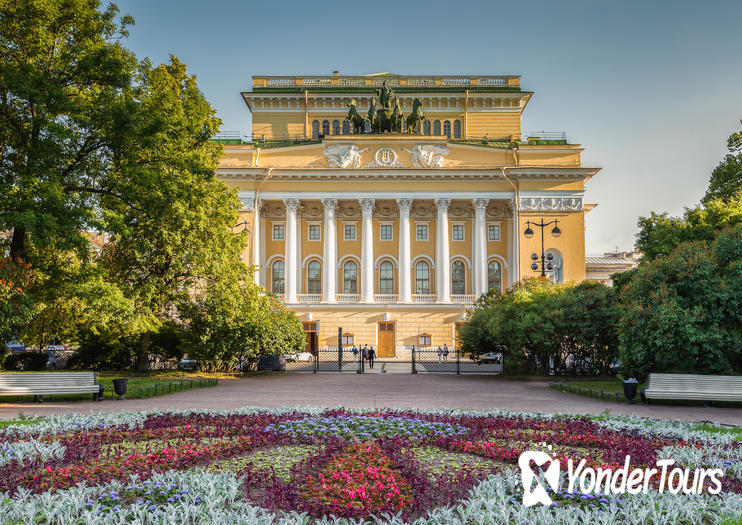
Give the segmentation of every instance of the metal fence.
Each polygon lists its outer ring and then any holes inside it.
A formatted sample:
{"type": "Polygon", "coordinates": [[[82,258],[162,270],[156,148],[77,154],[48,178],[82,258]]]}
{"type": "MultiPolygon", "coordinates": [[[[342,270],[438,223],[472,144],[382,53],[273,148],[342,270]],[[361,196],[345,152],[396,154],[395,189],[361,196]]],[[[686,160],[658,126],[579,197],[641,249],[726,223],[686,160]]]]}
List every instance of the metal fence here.
{"type": "Polygon", "coordinates": [[[327,347],[312,352],[308,351],[297,354],[282,356],[285,362],[285,370],[293,372],[308,372],[312,373],[321,372],[350,372],[354,373],[358,372],[360,366],[358,354],[353,354],[351,349],[345,348],[339,353],[336,347],[327,347]]]}
{"type": "Polygon", "coordinates": [[[503,364],[505,356],[501,353],[488,354],[477,360],[461,355],[457,351],[441,352],[432,348],[419,348],[412,350],[412,373],[484,374],[502,374],[504,370],[503,364]]]}

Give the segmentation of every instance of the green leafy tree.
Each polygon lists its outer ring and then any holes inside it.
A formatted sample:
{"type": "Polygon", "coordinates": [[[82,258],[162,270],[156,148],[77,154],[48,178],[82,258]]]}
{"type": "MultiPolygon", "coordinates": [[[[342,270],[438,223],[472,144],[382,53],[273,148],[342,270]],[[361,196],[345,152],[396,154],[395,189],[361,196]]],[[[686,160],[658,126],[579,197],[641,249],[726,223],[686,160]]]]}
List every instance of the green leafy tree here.
{"type": "Polygon", "coordinates": [[[307,344],[301,323],[294,313],[269,296],[259,294],[261,289],[247,279],[239,282],[222,282],[214,283],[204,290],[195,301],[183,306],[183,315],[186,320],[186,331],[189,343],[189,357],[198,358],[201,368],[218,371],[233,371],[245,368],[260,355],[276,353],[282,354],[300,351],[307,344]]]}
{"type": "Polygon", "coordinates": [[[615,331],[618,321],[618,308],[613,290],[601,284],[588,282],[577,285],[561,285],[540,279],[528,279],[506,293],[484,301],[471,311],[467,322],[460,330],[463,352],[475,357],[496,350],[498,344],[507,346],[505,365],[508,373],[535,373],[546,376],[552,365],[558,369],[575,363],[596,373],[605,372],[618,352],[615,331]]]}
{"type": "Polygon", "coordinates": [[[649,262],[658,257],[668,256],[680,243],[698,240],[706,242],[712,242],[718,231],[726,227],[742,223],[742,194],[731,196],[728,200],[714,199],[706,202],[703,206],[691,209],[687,209],[682,217],[670,217],[667,213],[659,214],[652,212],[649,217],[641,217],[638,223],[640,230],[637,236],[636,247],[643,253],[643,262],[649,262]]]}
{"type": "Polygon", "coordinates": [[[103,194],[116,195],[106,182],[112,162],[112,145],[128,127],[128,113],[124,103],[136,65],[135,56],[119,44],[132,20],[127,16],[116,22],[118,10],[113,4],[101,11],[99,2],[88,0],[3,0],[0,15],[0,231],[10,232],[9,255],[15,261],[25,260],[28,242],[40,248],[54,247],[86,249],[87,241],[83,232],[97,222],[96,197],[103,194]]]}
{"type": "Polygon", "coordinates": [[[625,374],[643,378],[651,372],[720,374],[739,373],[742,369],[742,226],[736,226],[720,233],[712,243],[699,241],[682,243],[666,257],[653,260],[640,267],[635,276],[622,292],[623,312],[619,326],[619,337],[622,366],[625,374]]]}
{"type": "Polygon", "coordinates": [[[31,283],[32,275],[27,264],[15,262],[5,256],[0,261],[0,363],[6,351],[5,342],[19,338],[23,327],[32,316],[33,302],[28,290],[31,283]]]}
{"type": "Polygon", "coordinates": [[[235,234],[230,230],[237,221],[237,210],[240,206],[236,194],[215,178],[215,170],[222,148],[208,139],[217,131],[220,122],[198,88],[194,77],[187,74],[185,66],[172,56],[171,63],[154,68],[143,65],[132,101],[132,141],[120,141],[116,148],[115,193],[126,198],[103,196],[102,201],[107,229],[111,234],[110,242],[104,247],[104,257],[112,279],[134,303],[141,325],[150,327],[142,331],[140,348],[137,354],[137,370],[146,370],[152,332],[163,322],[176,317],[178,305],[187,302],[193,290],[209,280],[238,278],[232,271],[245,243],[244,234],[235,234]]]}
{"type": "Polygon", "coordinates": [[[714,170],[711,175],[708,188],[703,200],[704,203],[717,199],[727,201],[734,197],[739,195],[742,191],[742,130],[734,133],[728,138],[727,145],[729,152],[718,166],[714,170]]]}

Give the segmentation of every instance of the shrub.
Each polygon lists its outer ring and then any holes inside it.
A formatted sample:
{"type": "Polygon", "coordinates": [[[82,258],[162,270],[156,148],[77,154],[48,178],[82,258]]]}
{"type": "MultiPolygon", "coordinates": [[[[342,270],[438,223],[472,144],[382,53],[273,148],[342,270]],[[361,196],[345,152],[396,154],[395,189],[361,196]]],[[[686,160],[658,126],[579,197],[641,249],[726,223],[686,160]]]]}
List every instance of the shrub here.
{"type": "Polygon", "coordinates": [[[48,354],[41,352],[22,352],[9,355],[4,361],[3,366],[5,370],[20,371],[38,371],[45,370],[48,359],[48,354]]]}

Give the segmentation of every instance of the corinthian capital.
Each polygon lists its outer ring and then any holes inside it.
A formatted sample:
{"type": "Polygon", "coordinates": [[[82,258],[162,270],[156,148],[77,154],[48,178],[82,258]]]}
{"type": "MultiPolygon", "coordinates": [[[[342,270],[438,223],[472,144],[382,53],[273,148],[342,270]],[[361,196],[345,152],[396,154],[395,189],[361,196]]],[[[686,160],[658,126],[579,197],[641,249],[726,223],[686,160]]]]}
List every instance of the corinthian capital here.
{"type": "Polygon", "coordinates": [[[451,199],[447,198],[440,198],[434,200],[435,205],[439,212],[447,212],[451,202],[451,199]]]}
{"type": "Polygon", "coordinates": [[[288,199],[284,199],[283,201],[286,207],[287,211],[297,212],[298,208],[299,210],[300,203],[299,199],[289,198],[288,199]]]}
{"type": "Polygon", "coordinates": [[[360,204],[364,213],[371,213],[373,210],[375,203],[375,199],[359,199],[360,204]]]}
{"type": "Polygon", "coordinates": [[[324,205],[325,212],[329,212],[331,213],[336,209],[337,205],[337,199],[331,198],[326,198],[328,199],[323,199],[321,200],[323,207],[324,205]]]}
{"type": "Polygon", "coordinates": [[[410,210],[413,202],[413,199],[405,198],[401,198],[396,201],[401,212],[405,212],[409,213],[410,210]]]}
{"type": "Polygon", "coordinates": [[[477,198],[473,199],[473,204],[476,210],[479,211],[486,211],[486,209],[488,205],[489,199],[481,198],[477,198]]]}

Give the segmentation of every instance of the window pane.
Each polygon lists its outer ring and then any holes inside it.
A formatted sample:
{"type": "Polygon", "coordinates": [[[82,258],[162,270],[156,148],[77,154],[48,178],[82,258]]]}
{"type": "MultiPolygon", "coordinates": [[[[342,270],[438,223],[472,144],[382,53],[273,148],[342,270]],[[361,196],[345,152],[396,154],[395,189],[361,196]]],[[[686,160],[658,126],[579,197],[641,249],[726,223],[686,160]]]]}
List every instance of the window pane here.
{"type": "Polygon", "coordinates": [[[330,132],[330,124],[328,120],[324,120],[322,123],[322,134],[324,135],[328,135],[330,132]]]}
{"type": "Polygon", "coordinates": [[[423,134],[426,135],[431,135],[431,126],[430,121],[426,119],[424,122],[423,127],[423,134]]]}
{"type": "Polygon", "coordinates": [[[463,262],[459,261],[453,261],[451,268],[451,293],[454,294],[461,295],[465,294],[465,267],[463,262]]]}
{"type": "Polygon", "coordinates": [[[345,240],[356,240],[356,226],[354,225],[345,225],[344,232],[345,230],[345,232],[344,236],[345,240]]]}
{"type": "Polygon", "coordinates": [[[500,239],[500,226],[498,225],[488,225],[488,240],[491,241],[499,241],[500,239]]]}
{"type": "Polygon", "coordinates": [[[448,137],[452,136],[451,135],[451,125],[450,121],[446,120],[443,125],[443,134],[448,137]]]}
{"type": "Polygon", "coordinates": [[[308,265],[308,294],[317,294],[321,293],[321,264],[317,261],[311,261],[308,265]]]}
{"type": "Polygon", "coordinates": [[[454,138],[461,138],[461,121],[459,120],[455,120],[454,123],[454,138]]]}
{"type": "Polygon", "coordinates": [[[319,138],[320,128],[320,126],[319,121],[316,120],[312,122],[312,138],[317,139],[319,138]]]}
{"type": "Polygon", "coordinates": [[[272,276],[272,289],[273,293],[281,294],[285,293],[285,282],[284,278],[285,270],[284,261],[275,261],[272,265],[271,278],[272,276]]]}
{"type": "Polygon", "coordinates": [[[427,225],[417,225],[416,232],[416,239],[419,240],[423,240],[423,241],[428,239],[428,232],[427,225]]]}
{"type": "Polygon", "coordinates": [[[332,124],[332,133],[335,135],[339,135],[340,133],[340,123],[338,120],[334,120],[332,124]]]}
{"type": "Polygon", "coordinates": [[[433,135],[441,135],[441,124],[439,120],[435,120],[437,121],[434,121],[433,130],[433,135]]]}
{"type": "Polygon", "coordinates": [[[379,294],[394,294],[394,272],[392,263],[388,261],[381,262],[379,273],[380,279],[379,294]]]}
{"type": "Polygon", "coordinates": [[[464,240],[464,226],[462,225],[453,225],[452,228],[452,236],[453,240],[459,241],[464,240]]]}
{"type": "Polygon", "coordinates": [[[380,228],[380,239],[383,240],[391,240],[392,238],[392,226],[390,225],[381,225],[380,228]]]}
{"type": "Polygon", "coordinates": [[[273,239],[276,240],[284,240],[284,225],[280,224],[282,225],[273,225],[273,239]]]}
{"type": "Polygon", "coordinates": [[[415,266],[415,294],[430,294],[429,269],[429,264],[425,261],[419,261],[415,266]]]}
{"type": "Polygon", "coordinates": [[[499,262],[494,260],[489,262],[488,267],[488,289],[494,289],[498,291],[502,291],[501,284],[501,266],[499,262]]]}
{"type": "Polygon", "coordinates": [[[350,134],[350,123],[348,120],[344,120],[342,126],[342,133],[343,135],[347,135],[350,134]]]}
{"type": "Polygon", "coordinates": [[[320,226],[318,225],[309,225],[309,239],[312,240],[320,240],[320,226]]]}
{"type": "Polygon", "coordinates": [[[344,264],[343,269],[343,293],[348,294],[353,294],[357,293],[357,264],[353,261],[349,261],[344,264]]]}

